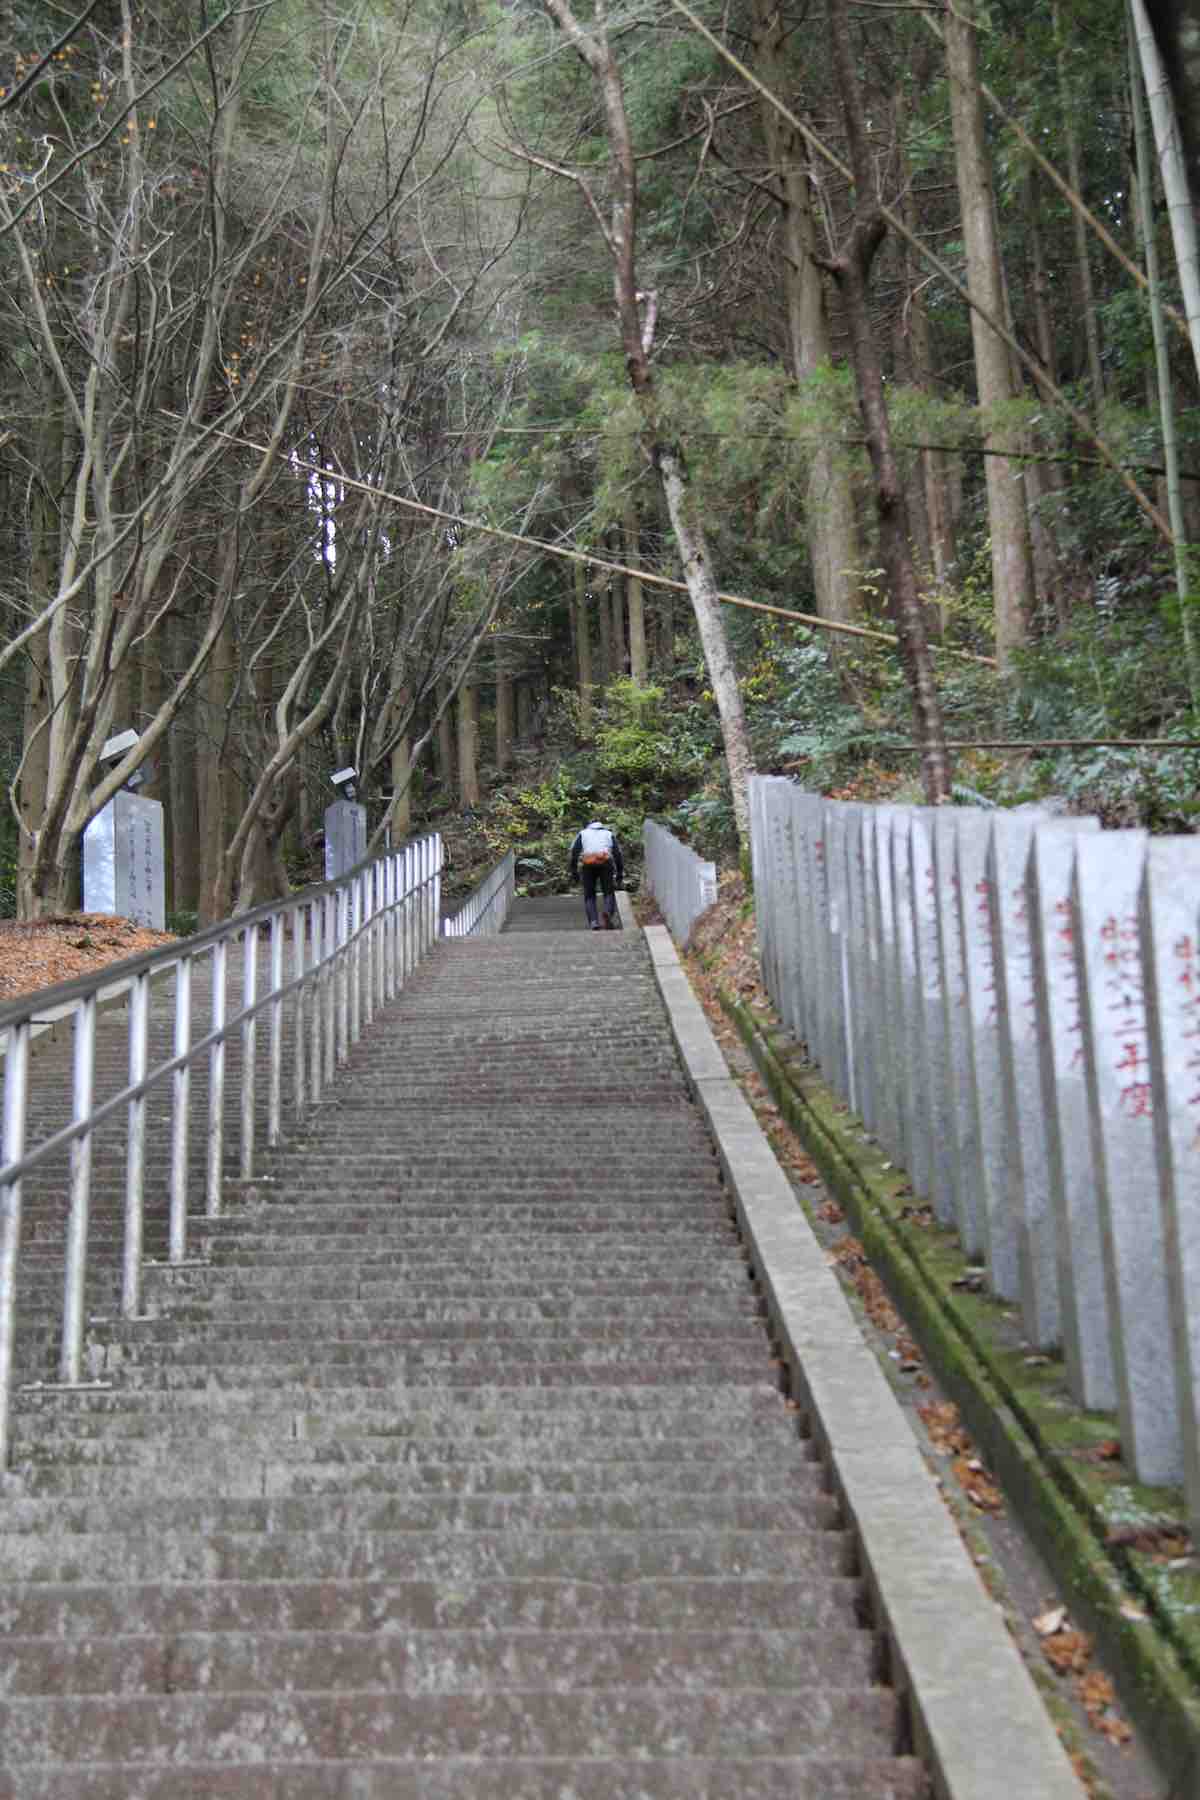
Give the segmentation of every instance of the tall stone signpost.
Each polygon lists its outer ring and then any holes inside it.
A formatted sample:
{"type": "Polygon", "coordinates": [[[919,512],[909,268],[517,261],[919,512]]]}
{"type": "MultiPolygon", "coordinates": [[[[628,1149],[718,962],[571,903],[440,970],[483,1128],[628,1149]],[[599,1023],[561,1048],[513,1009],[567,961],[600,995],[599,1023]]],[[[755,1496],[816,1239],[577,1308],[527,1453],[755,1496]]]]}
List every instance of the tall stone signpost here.
{"type": "Polygon", "coordinates": [[[327,808],[324,816],[325,838],[325,880],[336,880],[347,873],[365,858],[367,837],[366,810],[362,804],[351,800],[337,800],[327,808]]]}
{"type": "Polygon", "coordinates": [[[162,803],[121,790],[107,803],[85,829],[83,845],[83,905],[86,912],[109,913],[127,917],[151,929],[165,930],[164,828],[162,803]]]}

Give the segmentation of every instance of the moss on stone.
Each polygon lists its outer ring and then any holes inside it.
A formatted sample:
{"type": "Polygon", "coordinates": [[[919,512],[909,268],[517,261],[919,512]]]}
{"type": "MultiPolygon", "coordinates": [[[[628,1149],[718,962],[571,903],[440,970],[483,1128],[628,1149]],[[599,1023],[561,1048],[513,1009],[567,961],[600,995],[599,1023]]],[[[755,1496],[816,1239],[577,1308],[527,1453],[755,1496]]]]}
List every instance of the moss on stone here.
{"type": "Polygon", "coordinates": [[[939,1225],[915,1222],[910,1184],[826,1087],[778,1026],[718,989],[722,1006],[736,1025],[785,1120],[797,1134],[847,1215],[848,1222],[1005,1492],[1065,1590],[1073,1610],[1097,1639],[1131,1713],[1139,1720],[1180,1792],[1200,1792],[1200,1569],[1192,1561],[1166,1560],[1129,1543],[1130,1526],[1185,1528],[1183,1497],[1178,1491],[1140,1487],[1120,1461],[1087,1454],[1119,1434],[1114,1415],[1083,1412],[1070,1396],[1060,1359],[1035,1356],[1021,1340],[1013,1308],[964,1285],[970,1266],[954,1233],[939,1225]]]}

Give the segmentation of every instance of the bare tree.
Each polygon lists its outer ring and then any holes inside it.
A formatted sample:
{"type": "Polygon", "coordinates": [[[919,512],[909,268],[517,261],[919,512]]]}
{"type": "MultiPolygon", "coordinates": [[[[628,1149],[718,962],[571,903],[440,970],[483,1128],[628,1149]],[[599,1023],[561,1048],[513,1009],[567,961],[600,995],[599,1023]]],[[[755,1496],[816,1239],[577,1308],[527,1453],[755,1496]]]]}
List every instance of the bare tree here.
{"type": "Polygon", "coordinates": [[[582,179],[578,178],[605,238],[613,261],[614,294],[628,377],[641,414],[644,448],[660,485],[696,620],[710,681],[720,717],[736,827],[744,851],[749,845],[748,781],[752,759],[736,671],[726,633],[704,529],[692,500],[685,459],[657,405],[651,359],[657,316],[657,294],[640,290],[637,275],[638,180],[637,163],[626,111],[621,71],[612,46],[605,0],[597,0],[589,27],[584,28],[566,0],[546,0],[547,9],[592,75],[602,104],[611,165],[612,197],[609,221],[582,179]]]}
{"type": "MultiPolygon", "coordinates": [[[[214,753],[240,684],[254,681],[254,633],[298,653],[297,667],[277,693],[289,721],[266,764],[239,794],[227,768],[205,770],[206,910],[254,891],[266,844],[277,837],[297,747],[321,727],[344,685],[346,663],[332,652],[352,637],[373,581],[366,562],[323,597],[319,616],[304,612],[311,582],[289,578],[290,558],[268,573],[252,555],[259,507],[280,491],[280,467],[307,430],[298,402],[337,379],[349,346],[362,350],[367,321],[380,321],[410,367],[436,358],[501,245],[479,244],[457,261],[429,236],[425,218],[465,127],[448,26],[431,24],[415,4],[389,20],[386,42],[371,36],[370,16],[318,11],[302,44],[268,31],[264,9],[239,11],[197,51],[155,114],[139,103],[146,84],[130,0],[121,0],[120,29],[97,50],[120,101],[121,134],[105,156],[89,155],[31,211],[16,190],[0,191],[0,226],[7,228],[0,297],[21,324],[44,418],[33,454],[14,443],[36,505],[29,579],[5,584],[12,629],[0,661],[29,656],[26,752],[9,793],[21,833],[20,909],[27,917],[71,903],[78,841],[87,822],[161,745],[194,689],[214,753]],[[154,693],[136,748],[101,776],[98,753],[124,705],[154,693]],[[253,115],[255,84],[284,70],[294,79],[289,136],[253,115]],[[182,667],[154,651],[170,678],[155,691],[137,676],[169,620],[183,618],[190,650],[182,667]],[[243,584],[251,574],[263,590],[247,599],[243,584]]],[[[312,512],[305,482],[284,482],[293,512],[312,512]]],[[[382,543],[378,521],[353,527],[382,543]]]]}

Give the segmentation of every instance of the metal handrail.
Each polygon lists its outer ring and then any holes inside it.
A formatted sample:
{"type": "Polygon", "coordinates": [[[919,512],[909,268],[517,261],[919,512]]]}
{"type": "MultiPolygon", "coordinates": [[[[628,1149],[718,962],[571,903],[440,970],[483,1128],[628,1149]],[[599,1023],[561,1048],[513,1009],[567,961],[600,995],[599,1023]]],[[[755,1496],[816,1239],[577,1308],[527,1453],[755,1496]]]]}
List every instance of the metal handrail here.
{"type": "Polygon", "coordinates": [[[187,1263],[192,1068],[207,1056],[209,1089],[205,1133],[205,1218],[220,1217],[225,1179],[227,1045],[239,1039],[242,1053],[237,1180],[252,1180],[256,1165],[258,1114],[257,1059],[259,1021],[266,1025],[266,1143],[274,1149],[284,1137],[285,1024],[290,1014],[291,1123],[300,1125],[379,1008],[391,1001],[438,938],[443,855],[441,839],[436,833],[360,865],[343,877],[254,909],[188,938],[107,967],[103,972],[39,991],[0,1008],[0,1036],[4,1045],[4,1093],[0,1132],[0,1471],[9,1461],[24,1178],[64,1149],[70,1152],[69,1208],[66,1224],[59,1385],[82,1386],[93,1141],[98,1128],[125,1108],[128,1116],[120,1312],[127,1320],[143,1316],[147,1096],[170,1091],[170,1164],[168,1180],[168,1266],[187,1263]],[[70,1120],[29,1145],[30,1060],[37,1029],[51,1021],[64,1023],[74,1035],[70,1120]],[[115,987],[128,995],[128,1080],[117,1092],[95,1101],[98,1001],[115,987]],[[174,973],[171,1054],[150,1065],[151,984],[174,973]],[[196,967],[210,958],[208,1012],[196,1034],[196,967]],[[241,993],[230,1008],[229,947],[241,949],[241,993]],[[260,944],[267,940],[266,978],[260,978],[260,944]],[[285,970],[287,940],[292,942],[291,972],[285,970]]]}
{"type": "Polygon", "coordinates": [[[515,852],[509,851],[505,856],[474,889],[458,912],[444,922],[443,935],[449,937],[499,934],[503,929],[515,896],[515,852]]]}

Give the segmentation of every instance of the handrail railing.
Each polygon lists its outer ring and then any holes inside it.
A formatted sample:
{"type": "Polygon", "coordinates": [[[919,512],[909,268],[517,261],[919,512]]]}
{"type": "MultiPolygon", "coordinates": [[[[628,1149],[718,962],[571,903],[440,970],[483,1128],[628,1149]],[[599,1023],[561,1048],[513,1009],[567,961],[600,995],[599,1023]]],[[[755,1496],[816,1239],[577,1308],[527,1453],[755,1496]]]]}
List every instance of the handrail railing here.
{"type": "Polygon", "coordinates": [[[511,850],[476,887],[458,912],[444,921],[443,936],[450,937],[497,935],[503,928],[515,897],[515,854],[511,850]]]}
{"type": "Polygon", "coordinates": [[[438,937],[443,851],[436,833],[361,865],[342,878],[251,910],[189,938],[0,1007],[0,1035],[4,1049],[4,1091],[0,1141],[0,1471],[9,1464],[24,1182],[65,1151],[70,1159],[57,1375],[62,1387],[82,1386],[94,1141],[101,1126],[127,1114],[120,1306],[126,1320],[142,1316],[145,1257],[148,1096],[169,1096],[169,1152],[166,1159],[167,1263],[187,1263],[191,1143],[196,1120],[192,1075],[208,1063],[203,1152],[205,1218],[219,1218],[226,1180],[230,1046],[240,1049],[236,1180],[255,1176],[261,1110],[265,1113],[266,1145],[273,1148],[283,1140],[286,1111],[293,1128],[301,1124],[378,1010],[393,998],[438,937]],[[68,1118],[53,1118],[53,1098],[39,1094],[42,1112],[31,1122],[31,1053],[40,1028],[52,1021],[73,1033],[73,1059],[68,1118]],[[100,998],[117,988],[128,996],[127,1080],[97,1100],[97,1022],[100,998]],[[169,1033],[151,1029],[152,1002],[174,973],[169,1033]],[[240,950],[241,990],[230,1006],[231,949],[240,950]],[[206,996],[193,977],[208,958],[206,996]],[[260,1109],[259,1060],[265,1061],[265,1103],[260,1109]],[[284,1100],[285,1064],[290,1061],[291,1107],[284,1100]],[[266,1030],[265,1056],[260,1057],[259,1022],[266,1030]]]}
{"type": "Polygon", "coordinates": [[[703,859],[654,821],[648,819],[643,822],[644,879],[647,890],[652,894],[677,942],[686,946],[694,921],[717,900],[717,875],[715,865],[703,859]]]}

